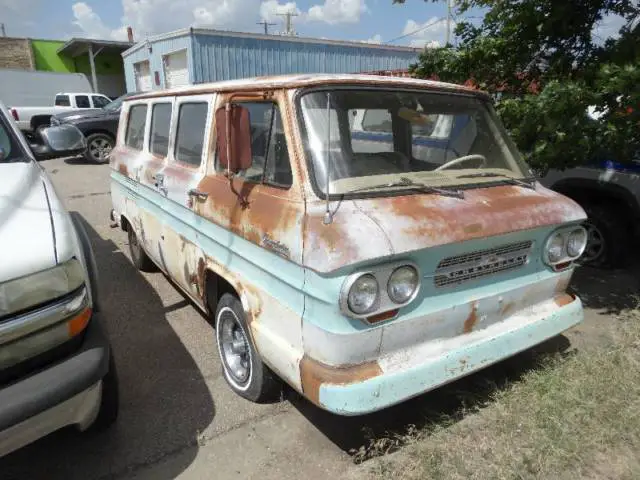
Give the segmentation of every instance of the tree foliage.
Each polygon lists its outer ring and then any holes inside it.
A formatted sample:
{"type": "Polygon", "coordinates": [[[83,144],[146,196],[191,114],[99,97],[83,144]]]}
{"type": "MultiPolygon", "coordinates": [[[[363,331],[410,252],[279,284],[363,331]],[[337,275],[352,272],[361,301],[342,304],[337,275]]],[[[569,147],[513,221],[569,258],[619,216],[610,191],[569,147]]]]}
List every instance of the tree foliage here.
{"type": "Polygon", "coordinates": [[[563,168],[607,155],[609,159],[624,162],[632,159],[640,147],[640,8],[638,0],[462,0],[457,5],[457,14],[462,15],[471,8],[482,8],[488,10],[479,26],[465,21],[457,24],[456,33],[460,41],[458,46],[425,50],[411,70],[416,76],[473,85],[496,95],[498,111],[505,125],[532,166],[543,171],[550,167],[563,168]],[[606,17],[612,15],[622,17],[624,24],[617,37],[604,42],[593,29],[606,17]],[[587,116],[588,107],[593,108],[598,118],[587,116]]]}

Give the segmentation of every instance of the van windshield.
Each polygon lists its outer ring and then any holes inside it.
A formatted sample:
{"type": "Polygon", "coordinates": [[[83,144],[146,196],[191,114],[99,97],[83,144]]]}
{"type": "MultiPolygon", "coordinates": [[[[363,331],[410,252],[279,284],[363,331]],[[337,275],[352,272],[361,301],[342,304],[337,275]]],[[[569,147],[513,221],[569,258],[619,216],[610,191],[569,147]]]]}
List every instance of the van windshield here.
{"type": "Polygon", "coordinates": [[[328,91],[315,91],[302,95],[300,101],[304,147],[317,189],[325,195],[328,176],[330,194],[366,193],[370,189],[385,192],[384,185],[389,184],[388,190],[395,190],[416,183],[443,188],[502,181],[509,182],[531,176],[531,172],[501,125],[490,104],[477,97],[443,93],[404,91],[337,89],[328,91]]]}

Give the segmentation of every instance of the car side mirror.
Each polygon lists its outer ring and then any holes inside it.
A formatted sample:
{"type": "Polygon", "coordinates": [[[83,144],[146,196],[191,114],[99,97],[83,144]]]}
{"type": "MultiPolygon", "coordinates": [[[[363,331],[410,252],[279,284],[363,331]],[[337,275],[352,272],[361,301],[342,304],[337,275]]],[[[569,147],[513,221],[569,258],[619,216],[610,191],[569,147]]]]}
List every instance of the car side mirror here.
{"type": "Polygon", "coordinates": [[[239,105],[230,103],[218,109],[215,114],[216,130],[216,141],[217,154],[220,166],[226,169],[228,174],[233,174],[237,173],[241,170],[246,170],[252,166],[251,133],[249,110],[239,105]]]}
{"type": "Polygon", "coordinates": [[[38,129],[38,135],[41,141],[41,144],[31,146],[33,152],[37,159],[43,159],[59,157],[79,155],[84,153],[87,147],[86,139],[80,130],[76,126],[70,125],[63,125],[46,127],[38,129]]]}

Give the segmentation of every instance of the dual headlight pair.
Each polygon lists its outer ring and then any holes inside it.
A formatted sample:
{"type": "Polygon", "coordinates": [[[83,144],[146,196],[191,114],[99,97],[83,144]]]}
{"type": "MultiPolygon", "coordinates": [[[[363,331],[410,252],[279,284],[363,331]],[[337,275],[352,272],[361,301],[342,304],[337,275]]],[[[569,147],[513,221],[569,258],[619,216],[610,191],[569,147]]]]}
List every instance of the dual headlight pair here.
{"type": "Polygon", "coordinates": [[[415,298],[420,286],[420,276],[418,268],[414,264],[402,263],[397,263],[366,272],[360,272],[347,278],[341,293],[340,302],[342,311],[349,316],[360,318],[368,317],[378,313],[397,309],[407,304],[415,298]]]}
{"type": "Polygon", "coordinates": [[[559,267],[577,260],[583,253],[587,245],[588,235],[586,229],[581,226],[568,229],[562,229],[557,231],[550,235],[546,242],[544,253],[544,259],[547,264],[553,267],[559,267]]]}

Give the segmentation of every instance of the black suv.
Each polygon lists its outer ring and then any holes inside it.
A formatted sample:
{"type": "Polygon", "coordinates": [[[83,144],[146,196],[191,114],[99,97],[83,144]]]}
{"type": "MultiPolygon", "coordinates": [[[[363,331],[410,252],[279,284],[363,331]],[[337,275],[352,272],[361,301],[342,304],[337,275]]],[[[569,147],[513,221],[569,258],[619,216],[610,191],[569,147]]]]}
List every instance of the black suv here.
{"type": "Polygon", "coordinates": [[[71,124],[77,127],[85,136],[87,140],[87,148],[85,156],[88,161],[95,163],[104,163],[108,162],[110,153],[114,146],[117,133],[121,105],[124,99],[135,94],[135,91],[121,96],[101,109],[96,109],[77,111],[73,111],[62,113],[52,116],[50,125],[71,124]]]}

